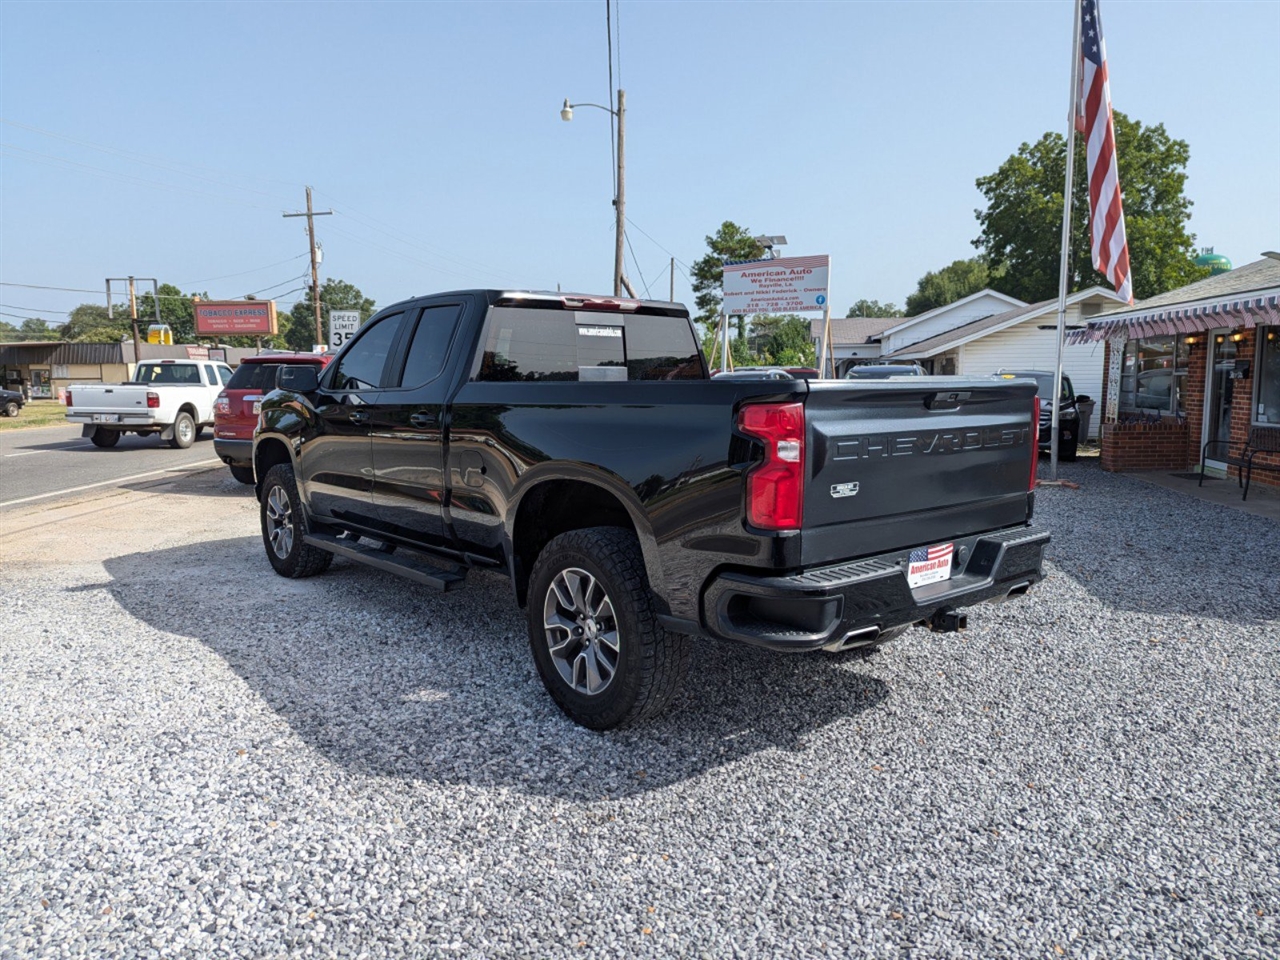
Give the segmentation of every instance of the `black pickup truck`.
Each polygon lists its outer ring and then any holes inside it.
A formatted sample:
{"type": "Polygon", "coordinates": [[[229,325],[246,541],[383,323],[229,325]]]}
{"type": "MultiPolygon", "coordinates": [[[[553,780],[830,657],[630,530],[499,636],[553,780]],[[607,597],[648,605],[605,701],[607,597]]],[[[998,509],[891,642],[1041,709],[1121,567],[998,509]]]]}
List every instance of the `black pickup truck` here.
{"type": "Polygon", "coordinates": [[[570,718],[600,730],[653,716],[670,700],[689,665],[694,635],[743,642],[781,651],[843,650],[876,645],[917,624],[944,632],[965,626],[964,606],[1021,595],[1040,579],[1047,533],[1032,526],[1038,419],[1035,383],[987,378],[924,377],[847,381],[710,378],[688,310],[678,304],[544,293],[477,290],[415,298],[384,309],[361,328],[322,373],[309,366],[281,367],[277,388],[263,402],[252,455],[267,557],[278,574],[298,578],[323,572],[336,554],[448,590],[473,566],[505,572],[527,614],[533,659],[550,694],[570,718]]]}

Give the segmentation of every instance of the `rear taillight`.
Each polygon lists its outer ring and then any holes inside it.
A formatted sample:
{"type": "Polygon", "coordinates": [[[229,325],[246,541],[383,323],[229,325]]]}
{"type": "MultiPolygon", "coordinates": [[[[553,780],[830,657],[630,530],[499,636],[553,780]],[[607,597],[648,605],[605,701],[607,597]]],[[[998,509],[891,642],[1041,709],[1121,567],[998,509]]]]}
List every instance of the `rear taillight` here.
{"type": "Polygon", "coordinates": [[[738,417],[738,428],[744,433],[762,441],[765,448],[765,459],[747,473],[746,501],[748,522],[755,527],[768,530],[797,530],[802,526],[805,462],[805,421],[803,403],[793,402],[749,404],[742,407],[738,417]]]}
{"type": "Polygon", "coordinates": [[[1030,467],[1029,490],[1035,490],[1037,476],[1039,445],[1039,430],[1041,411],[1041,401],[1037,395],[1033,400],[1033,411],[1031,435],[1031,458],[1030,467]]]}
{"type": "Polygon", "coordinates": [[[72,390],[68,389],[65,393],[65,405],[69,408],[73,406],[72,390]]]}
{"type": "Polygon", "coordinates": [[[149,391],[147,394],[147,408],[160,408],[160,398],[158,393],[149,391]]]}
{"type": "Polygon", "coordinates": [[[230,415],[230,407],[228,395],[224,392],[218,395],[215,402],[215,412],[225,416],[230,415]]]}

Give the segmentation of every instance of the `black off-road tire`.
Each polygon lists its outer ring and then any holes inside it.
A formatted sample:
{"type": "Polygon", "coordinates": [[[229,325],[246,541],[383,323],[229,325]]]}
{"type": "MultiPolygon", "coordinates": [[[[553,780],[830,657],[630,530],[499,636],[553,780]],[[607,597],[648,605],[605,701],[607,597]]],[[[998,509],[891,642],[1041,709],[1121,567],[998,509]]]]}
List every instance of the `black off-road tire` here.
{"type": "Polygon", "coordinates": [[[4,407],[4,415],[7,417],[15,417],[19,415],[20,407],[16,401],[8,401],[4,407]]]}
{"type": "Polygon", "coordinates": [[[255,482],[254,469],[250,466],[244,466],[230,465],[230,471],[232,476],[242,484],[253,485],[255,482]]]}
{"type": "Polygon", "coordinates": [[[96,447],[103,448],[108,448],[113,447],[119,442],[122,431],[110,430],[98,426],[90,436],[91,441],[96,447]]]}
{"type": "Polygon", "coordinates": [[[264,545],[269,562],[277,573],[285,577],[297,579],[316,575],[328,569],[334,557],[332,553],[305,544],[303,539],[309,528],[292,468],[289,464],[277,464],[269,470],[263,482],[260,504],[260,520],[264,545]],[[291,527],[287,549],[283,549],[281,540],[273,537],[273,533],[278,533],[283,525],[291,527]],[[287,512],[288,517],[281,517],[282,512],[287,512]]]}
{"type": "Polygon", "coordinates": [[[176,449],[188,449],[193,443],[196,436],[196,424],[191,414],[185,411],[180,411],[175,418],[172,430],[172,436],[168,442],[170,446],[176,449]]]}
{"type": "Polygon", "coordinates": [[[527,612],[531,650],[544,686],[567,716],[586,727],[602,731],[644,721],[660,713],[677,692],[691,661],[692,637],[665,630],[658,621],[639,543],[634,533],[610,526],[575,530],[557,536],[545,546],[534,565],[530,577],[527,612]],[[561,675],[552,654],[544,618],[549,593],[558,575],[571,570],[585,571],[607,595],[618,640],[616,669],[607,685],[594,694],[582,693],[561,675]]]}

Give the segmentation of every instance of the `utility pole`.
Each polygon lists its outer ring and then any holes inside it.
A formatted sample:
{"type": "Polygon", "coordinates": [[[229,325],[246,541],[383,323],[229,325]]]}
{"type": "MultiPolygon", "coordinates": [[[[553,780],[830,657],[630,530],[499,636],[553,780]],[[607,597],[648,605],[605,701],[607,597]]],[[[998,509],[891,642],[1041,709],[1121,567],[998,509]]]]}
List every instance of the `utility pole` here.
{"type": "Polygon", "coordinates": [[[614,284],[613,296],[618,297],[622,295],[624,267],[623,269],[625,217],[625,92],[621,88],[617,92],[617,194],[615,199],[616,219],[614,284]]]}
{"type": "Polygon", "coordinates": [[[314,225],[314,216],[333,215],[333,210],[323,211],[313,211],[312,204],[312,187],[306,186],[306,212],[284,213],[283,218],[306,216],[310,248],[310,259],[314,315],[315,321],[315,344],[322,344],[327,342],[323,336],[318,278],[318,266],[316,256],[316,245],[314,225]]]}
{"type": "Polygon", "coordinates": [[[153,296],[155,316],[155,323],[161,323],[161,317],[159,307],[158,280],[154,278],[137,278],[130,276],[126,278],[106,278],[106,300],[108,319],[114,320],[114,310],[111,284],[114,280],[118,282],[127,281],[134,348],[134,363],[141,362],[141,342],[138,324],[136,290],[135,280],[140,279],[151,282],[153,286],[153,296]]]}
{"type": "Polygon", "coordinates": [[[135,361],[140,361],[140,336],[138,324],[135,278],[131,275],[128,279],[128,288],[130,312],[135,349],[135,361]]]}

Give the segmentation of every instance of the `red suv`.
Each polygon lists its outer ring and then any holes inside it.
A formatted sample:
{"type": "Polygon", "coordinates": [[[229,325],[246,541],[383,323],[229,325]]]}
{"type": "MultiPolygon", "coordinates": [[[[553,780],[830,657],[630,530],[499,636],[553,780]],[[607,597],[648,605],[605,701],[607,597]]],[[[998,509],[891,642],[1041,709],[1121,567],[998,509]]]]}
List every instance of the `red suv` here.
{"type": "Polygon", "coordinates": [[[252,460],[253,435],[263,398],[275,388],[278,369],[283,365],[312,364],[321,370],[332,356],[328,354],[282,354],[253,355],[244,359],[216,400],[214,419],[214,447],[216,455],[228,464],[235,479],[246,484],[254,484],[252,460]]]}

